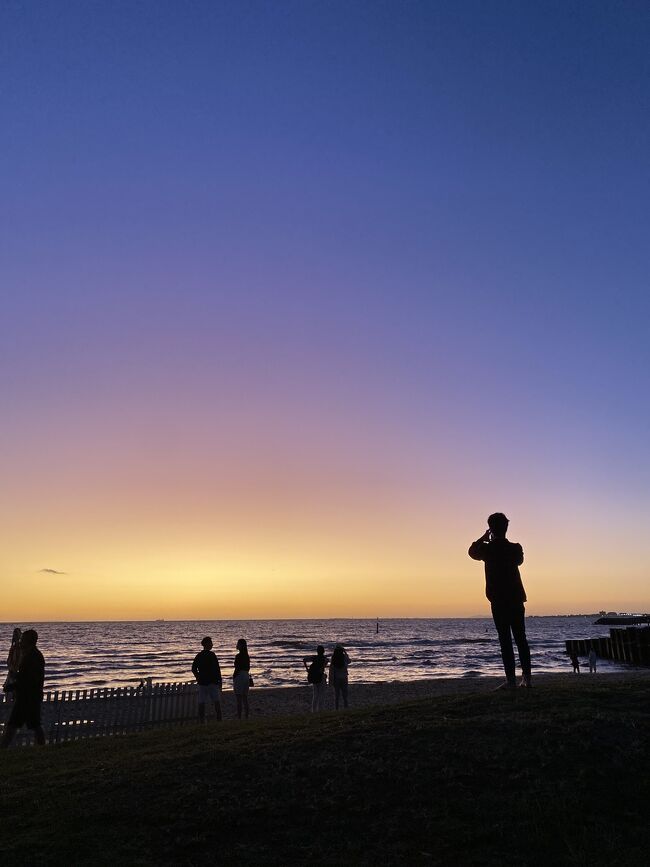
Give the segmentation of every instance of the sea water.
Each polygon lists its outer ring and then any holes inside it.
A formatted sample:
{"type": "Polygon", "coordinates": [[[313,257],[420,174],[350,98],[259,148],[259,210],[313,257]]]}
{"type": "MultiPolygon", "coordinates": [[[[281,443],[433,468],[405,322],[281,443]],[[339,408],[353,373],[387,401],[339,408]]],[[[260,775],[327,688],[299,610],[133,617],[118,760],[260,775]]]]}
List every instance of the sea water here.
{"type": "MultiPolygon", "coordinates": [[[[306,680],[303,657],[314,654],[317,644],[323,644],[329,655],[336,643],[343,643],[351,659],[350,678],[359,682],[404,681],[437,677],[479,677],[502,674],[498,641],[491,618],[460,619],[381,619],[377,635],[375,620],[357,619],[291,620],[244,620],[109,622],[64,622],[0,624],[0,641],[9,646],[13,626],[38,628],[40,648],[46,658],[46,690],[133,685],[150,676],[154,682],[192,681],[191,664],[203,636],[211,635],[225,678],[231,675],[237,640],[243,636],[248,642],[256,688],[305,684],[306,680]]],[[[528,617],[526,621],[534,672],[572,671],[564,646],[565,639],[608,635],[607,627],[593,625],[593,617],[528,617]]],[[[599,669],[609,671],[624,670],[624,665],[599,659],[599,669]]]]}

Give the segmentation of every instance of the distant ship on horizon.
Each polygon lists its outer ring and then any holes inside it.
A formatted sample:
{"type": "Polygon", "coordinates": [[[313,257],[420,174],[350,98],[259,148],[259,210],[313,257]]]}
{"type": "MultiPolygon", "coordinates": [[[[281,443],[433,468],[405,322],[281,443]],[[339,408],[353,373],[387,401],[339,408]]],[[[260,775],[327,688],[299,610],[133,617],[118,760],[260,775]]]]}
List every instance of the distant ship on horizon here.
{"type": "Polygon", "coordinates": [[[650,623],[650,615],[646,614],[615,612],[607,612],[601,611],[599,618],[595,621],[595,625],[633,625],[646,623],[650,623]]]}

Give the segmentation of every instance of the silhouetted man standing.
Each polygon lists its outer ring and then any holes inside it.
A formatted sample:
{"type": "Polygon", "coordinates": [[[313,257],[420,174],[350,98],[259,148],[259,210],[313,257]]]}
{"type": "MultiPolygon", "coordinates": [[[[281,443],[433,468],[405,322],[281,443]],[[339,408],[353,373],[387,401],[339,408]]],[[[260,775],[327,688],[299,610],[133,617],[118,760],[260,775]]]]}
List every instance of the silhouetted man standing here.
{"type": "Polygon", "coordinates": [[[485,561],[486,595],[491,604],[492,614],[499,638],[506,679],[505,687],[516,688],[515,663],[512,640],[516,643],[523,675],[521,686],[531,687],[531,669],[530,652],[525,631],[525,609],[526,595],[518,567],[525,561],[522,546],[505,539],[509,522],[503,513],[493,513],[488,519],[489,530],[470,546],[468,553],[472,559],[485,561]]]}
{"type": "Polygon", "coordinates": [[[20,661],[15,681],[11,688],[15,691],[15,699],[10,716],[7,722],[0,746],[4,748],[10,744],[18,730],[24,725],[33,730],[37,745],[45,745],[45,737],[41,723],[41,707],[43,695],[44,675],[44,658],[37,646],[38,634],[35,629],[28,629],[22,633],[20,641],[20,661]]]}
{"type": "Polygon", "coordinates": [[[205,710],[206,702],[210,701],[214,703],[216,717],[217,721],[222,721],[221,702],[222,678],[219,662],[213,650],[213,643],[211,637],[205,636],[201,642],[203,650],[196,655],[192,665],[192,670],[198,684],[198,712],[201,723],[205,720],[205,710]]]}

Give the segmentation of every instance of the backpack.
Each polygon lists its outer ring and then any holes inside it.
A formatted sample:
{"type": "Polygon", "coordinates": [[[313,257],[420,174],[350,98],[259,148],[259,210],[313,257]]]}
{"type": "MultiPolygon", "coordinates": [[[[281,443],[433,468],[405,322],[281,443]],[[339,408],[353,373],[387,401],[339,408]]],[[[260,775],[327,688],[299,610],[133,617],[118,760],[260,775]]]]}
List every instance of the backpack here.
{"type": "Polygon", "coordinates": [[[309,666],[307,670],[307,677],[308,683],[313,684],[321,683],[324,671],[323,665],[316,658],[309,666]]]}

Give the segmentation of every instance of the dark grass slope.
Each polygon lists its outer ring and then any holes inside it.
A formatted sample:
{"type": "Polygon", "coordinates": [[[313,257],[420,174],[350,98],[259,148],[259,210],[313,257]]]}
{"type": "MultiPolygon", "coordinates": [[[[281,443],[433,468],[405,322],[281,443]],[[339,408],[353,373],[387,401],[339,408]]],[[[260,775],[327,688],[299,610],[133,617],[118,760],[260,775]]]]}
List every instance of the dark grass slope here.
{"type": "Polygon", "coordinates": [[[11,750],[0,757],[3,864],[185,864],[264,865],[311,864],[612,865],[648,862],[650,678],[619,679],[612,676],[552,681],[531,691],[430,699],[406,705],[321,716],[181,729],[67,745],[59,748],[11,750]]]}

